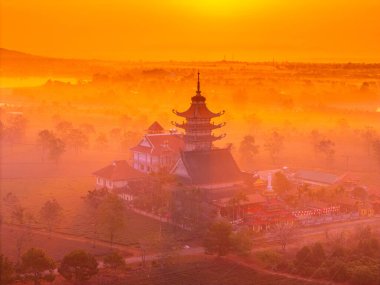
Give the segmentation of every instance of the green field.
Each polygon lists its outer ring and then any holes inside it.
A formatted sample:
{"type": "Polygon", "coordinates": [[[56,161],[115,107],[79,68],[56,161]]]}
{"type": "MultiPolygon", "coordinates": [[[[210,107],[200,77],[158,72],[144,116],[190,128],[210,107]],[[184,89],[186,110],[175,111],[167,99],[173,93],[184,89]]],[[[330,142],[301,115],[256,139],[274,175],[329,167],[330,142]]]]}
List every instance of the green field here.
{"type": "MultiPolygon", "coordinates": [[[[116,281],[114,276],[111,284],[118,285],[126,284],[145,285],[164,285],[168,284],[195,285],[247,285],[260,284],[286,285],[319,284],[316,282],[307,282],[288,278],[283,276],[266,274],[254,270],[231,262],[223,259],[206,258],[186,257],[172,265],[167,267],[161,268],[159,266],[153,267],[144,271],[137,269],[131,270],[123,276],[120,276],[116,281]]],[[[96,277],[100,279],[103,277],[96,277]]]]}

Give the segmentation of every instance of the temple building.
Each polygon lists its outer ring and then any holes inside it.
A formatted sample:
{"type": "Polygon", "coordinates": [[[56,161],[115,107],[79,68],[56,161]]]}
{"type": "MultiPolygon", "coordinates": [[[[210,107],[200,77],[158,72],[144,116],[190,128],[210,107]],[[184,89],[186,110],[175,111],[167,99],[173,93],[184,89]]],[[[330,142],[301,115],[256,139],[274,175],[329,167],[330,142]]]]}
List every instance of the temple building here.
{"type": "Polygon", "coordinates": [[[185,119],[182,123],[171,122],[175,126],[185,130],[184,139],[184,148],[180,153],[180,157],[173,169],[172,173],[177,176],[182,183],[193,186],[206,189],[213,189],[232,188],[244,184],[242,172],[239,169],[228,148],[215,148],[212,143],[223,138],[225,134],[217,136],[213,134],[213,130],[223,127],[225,123],[216,124],[211,120],[224,114],[224,111],[215,113],[208,109],[205,103],[206,99],[201,93],[200,86],[199,71],[196,95],[191,98],[191,105],[186,111],[180,112],[173,110],[174,114],[185,119]]]}
{"type": "Polygon", "coordinates": [[[109,165],[105,167],[94,172],[93,174],[96,178],[96,189],[106,189],[111,190],[115,189],[128,187],[131,182],[139,181],[145,179],[146,175],[134,169],[124,160],[116,160],[109,165]]]}
{"type": "Polygon", "coordinates": [[[147,173],[166,171],[170,171],[178,159],[180,150],[182,149],[184,144],[182,135],[173,132],[165,133],[164,129],[158,122],[154,122],[148,129],[147,132],[136,146],[130,149],[132,156],[132,164],[133,168],[142,172],[147,173]]]}

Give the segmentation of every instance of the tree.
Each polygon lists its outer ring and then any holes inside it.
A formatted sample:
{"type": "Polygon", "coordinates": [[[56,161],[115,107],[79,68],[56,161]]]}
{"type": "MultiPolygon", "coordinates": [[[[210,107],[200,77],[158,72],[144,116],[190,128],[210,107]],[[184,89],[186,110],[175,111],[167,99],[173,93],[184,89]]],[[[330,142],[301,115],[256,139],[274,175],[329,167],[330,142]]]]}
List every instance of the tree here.
{"type": "Polygon", "coordinates": [[[373,146],[374,151],[376,160],[377,160],[379,166],[380,168],[380,139],[376,139],[378,140],[374,141],[373,146]]]}
{"type": "Polygon", "coordinates": [[[98,273],[98,264],[94,256],[82,250],[76,250],[64,256],[60,266],[59,265],[58,272],[67,280],[75,282],[73,283],[81,284],[85,281],[89,280],[90,278],[98,273]]]}
{"type": "Polygon", "coordinates": [[[164,232],[162,235],[161,233],[158,239],[157,238],[157,242],[154,246],[156,249],[157,247],[159,251],[158,256],[158,262],[160,266],[161,269],[163,269],[176,264],[176,259],[178,256],[178,249],[180,248],[178,244],[178,240],[176,239],[174,235],[173,235],[168,232],[164,232]]]}
{"type": "Polygon", "coordinates": [[[67,145],[73,148],[76,153],[78,153],[89,146],[89,139],[88,137],[82,130],[78,129],[71,129],[67,135],[66,138],[67,145]]]}
{"type": "Polygon", "coordinates": [[[287,250],[286,249],[286,246],[293,240],[296,233],[296,229],[294,225],[285,223],[279,223],[281,224],[277,224],[273,229],[273,232],[272,232],[274,240],[278,243],[279,243],[283,251],[287,250]]]}
{"type": "Polygon", "coordinates": [[[368,193],[366,189],[362,187],[358,186],[356,187],[352,190],[352,194],[355,198],[363,201],[367,199],[368,197],[368,193]]]}
{"type": "Polygon", "coordinates": [[[255,139],[252,135],[248,135],[243,138],[243,139],[240,144],[239,148],[239,152],[241,159],[241,161],[244,167],[247,168],[251,167],[254,160],[254,156],[258,153],[259,147],[259,146],[255,144],[255,139]]]}
{"type": "Polygon", "coordinates": [[[220,221],[211,225],[206,235],[204,242],[205,252],[209,254],[217,254],[218,256],[222,256],[226,255],[230,252],[232,245],[231,239],[232,229],[231,224],[225,221],[220,221]]]}
{"type": "Polygon", "coordinates": [[[27,121],[23,114],[18,114],[14,115],[13,115],[9,118],[7,126],[4,130],[4,135],[7,140],[12,144],[19,142],[24,138],[27,124],[27,121]]]}
{"type": "Polygon", "coordinates": [[[296,253],[296,257],[295,261],[296,265],[300,266],[309,265],[312,263],[312,259],[313,257],[312,252],[309,246],[304,246],[296,253]]]}
{"type": "Polygon", "coordinates": [[[349,131],[350,127],[349,123],[348,123],[347,119],[343,118],[340,118],[337,122],[337,126],[340,130],[342,134],[346,134],[349,131]]]}
{"type": "Polygon", "coordinates": [[[17,260],[18,262],[25,247],[31,240],[32,236],[31,225],[34,220],[33,215],[28,211],[29,210],[19,204],[14,207],[14,208],[12,212],[13,220],[18,224],[22,226],[17,232],[16,239],[15,237],[15,242],[17,253],[17,260]]]}
{"type": "Polygon", "coordinates": [[[361,131],[361,135],[365,143],[366,148],[368,156],[369,155],[371,155],[371,148],[373,144],[376,140],[376,138],[378,135],[375,129],[371,126],[367,126],[361,131]]]}
{"type": "Polygon", "coordinates": [[[103,260],[105,267],[108,267],[114,269],[121,268],[125,267],[126,263],[125,260],[121,254],[115,251],[110,252],[112,253],[106,255],[103,260]]]}
{"type": "Polygon", "coordinates": [[[4,137],[4,132],[5,128],[3,123],[0,119],[0,143],[3,139],[4,137]]]}
{"type": "Polygon", "coordinates": [[[126,211],[124,203],[117,195],[113,194],[109,194],[99,206],[97,212],[99,225],[102,230],[105,231],[109,238],[111,246],[112,246],[115,235],[122,230],[123,230],[126,224],[125,221],[126,220],[125,211],[126,211]]]}
{"type": "Polygon", "coordinates": [[[65,143],[60,138],[56,137],[54,133],[48,130],[44,130],[40,132],[39,131],[37,143],[41,148],[42,154],[42,159],[43,161],[47,153],[48,154],[48,158],[53,161],[57,163],[62,154],[65,152],[65,143]]]}
{"type": "Polygon", "coordinates": [[[49,155],[49,159],[56,162],[57,164],[60,159],[60,158],[65,151],[66,150],[65,145],[65,144],[62,139],[56,138],[50,142],[49,155]]]}
{"type": "Polygon", "coordinates": [[[59,203],[54,199],[52,199],[45,202],[45,203],[40,210],[40,216],[42,221],[46,226],[51,236],[52,229],[53,230],[61,222],[62,216],[62,212],[63,210],[59,203]]]}
{"type": "Polygon", "coordinates": [[[317,130],[316,129],[312,130],[310,134],[311,142],[313,146],[314,151],[317,156],[318,152],[318,143],[323,139],[323,135],[317,130]]]}
{"type": "Polygon", "coordinates": [[[314,244],[311,249],[312,257],[312,263],[317,266],[319,266],[325,261],[326,257],[326,255],[323,246],[320,242],[318,242],[314,244]]]}
{"type": "Polygon", "coordinates": [[[205,202],[206,197],[207,193],[198,188],[192,188],[190,189],[179,189],[172,191],[169,205],[170,215],[173,222],[187,229],[191,229],[195,233],[199,235],[203,235],[207,230],[210,225],[213,221],[216,213],[213,208],[210,204],[205,202]]]}
{"type": "Polygon", "coordinates": [[[6,207],[6,212],[9,219],[12,224],[15,223],[22,226],[15,233],[15,238],[14,243],[16,247],[16,253],[17,261],[19,261],[22,252],[26,245],[31,239],[32,234],[31,229],[31,225],[34,220],[32,214],[28,210],[28,209],[22,206],[17,196],[10,192],[5,195],[3,200],[6,207]]]}
{"type": "Polygon", "coordinates": [[[6,211],[10,220],[11,223],[13,223],[15,217],[13,213],[16,207],[18,207],[20,204],[19,200],[17,196],[11,192],[8,192],[3,199],[4,203],[5,208],[6,206],[6,211]]]}
{"type": "Polygon", "coordinates": [[[265,139],[264,148],[267,152],[268,151],[272,159],[272,162],[275,163],[278,159],[279,154],[280,154],[283,149],[284,142],[284,138],[278,131],[274,130],[273,130],[269,136],[265,139]]]}
{"type": "Polygon", "coordinates": [[[322,154],[325,158],[326,164],[329,165],[333,162],[334,157],[335,153],[335,143],[331,140],[327,139],[323,139],[319,141],[316,147],[317,147],[317,151],[322,154]]]}
{"type": "Polygon", "coordinates": [[[122,129],[120,128],[114,128],[110,130],[109,134],[112,140],[112,141],[116,141],[120,142],[122,138],[122,129]]]}
{"type": "Polygon", "coordinates": [[[105,133],[101,133],[97,136],[96,141],[96,147],[102,150],[106,149],[108,146],[108,141],[107,137],[105,133]]]}
{"type": "Polygon", "coordinates": [[[330,267],[330,275],[332,280],[338,282],[343,282],[349,279],[349,273],[347,269],[347,267],[344,261],[337,259],[330,267]]]}
{"type": "Polygon", "coordinates": [[[13,283],[14,278],[14,268],[13,263],[8,260],[9,259],[2,255],[0,255],[0,284],[4,284],[4,285],[13,283]]]}
{"type": "Polygon", "coordinates": [[[281,172],[277,172],[274,174],[273,181],[273,189],[279,194],[285,194],[290,191],[291,187],[291,184],[287,177],[281,172]]]}
{"type": "Polygon", "coordinates": [[[84,123],[80,125],[80,131],[81,129],[84,133],[89,134],[95,134],[95,131],[96,133],[94,126],[92,124],[86,123],[84,123]]]}
{"type": "Polygon", "coordinates": [[[27,252],[23,254],[20,268],[22,273],[33,280],[35,285],[39,285],[41,280],[45,280],[51,282],[54,280],[54,275],[53,271],[56,267],[54,261],[49,257],[46,254],[42,249],[31,248],[27,252]]]}
{"type": "Polygon", "coordinates": [[[73,124],[71,122],[65,121],[60,121],[56,126],[56,130],[61,138],[65,139],[66,137],[73,128],[73,124]]]}
{"type": "Polygon", "coordinates": [[[233,251],[238,255],[245,256],[249,255],[251,251],[253,244],[253,242],[252,237],[253,239],[252,232],[248,230],[250,229],[245,228],[241,229],[237,232],[233,234],[232,233],[231,242],[233,251]]]}
{"type": "Polygon", "coordinates": [[[51,141],[55,138],[54,134],[50,131],[45,129],[45,130],[40,131],[38,134],[37,145],[40,146],[42,154],[42,160],[44,160],[45,155],[48,151],[50,147],[51,143],[51,141]]]}
{"type": "Polygon", "coordinates": [[[86,208],[86,212],[88,216],[87,218],[90,223],[92,224],[93,228],[93,247],[95,247],[95,242],[97,237],[98,221],[98,216],[97,211],[99,206],[104,200],[107,197],[108,193],[107,189],[98,189],[100,190],[94,189],[96,190],[89,191],[85,197],[81,197],[85,200],[86,208]]]}
{"type": "Polygon", "coordinates": [[[366,265],[362,264],[364,265],[358,265],[351,268],[352,276],[350,280],[352,284],[359,285],[372,285],[379,284],[380,278],[379,273],[377,269],[377,266],[373,267],[366,265]]]}

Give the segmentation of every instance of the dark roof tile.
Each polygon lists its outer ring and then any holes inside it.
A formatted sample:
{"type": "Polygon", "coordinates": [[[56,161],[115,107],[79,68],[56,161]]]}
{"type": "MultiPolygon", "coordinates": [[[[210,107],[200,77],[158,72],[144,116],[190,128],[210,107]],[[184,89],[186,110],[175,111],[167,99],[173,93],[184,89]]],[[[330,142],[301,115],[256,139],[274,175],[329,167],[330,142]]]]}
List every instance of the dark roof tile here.
{"type": "Polygon", "coordinates": [[[211,184],[228,183],[240,181],[243,179],[242,174],[231,154],[229,149],[212,149],[214,150],[187,151],[181,152],[181,158],[185,166],[193,184],[211,184]]]}

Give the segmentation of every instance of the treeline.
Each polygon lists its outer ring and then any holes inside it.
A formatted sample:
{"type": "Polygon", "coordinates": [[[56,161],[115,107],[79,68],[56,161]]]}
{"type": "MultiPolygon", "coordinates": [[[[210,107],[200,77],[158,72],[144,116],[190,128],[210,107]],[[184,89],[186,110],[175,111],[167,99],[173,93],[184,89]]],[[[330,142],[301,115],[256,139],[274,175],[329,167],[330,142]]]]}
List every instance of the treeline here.
{"type": "MultiPolygon", "coordinates": [[[[297,131],[289,129],[284,128],[280,131],[276,129],[271,130],[265,134],[263,144],[259,146],[254,135],[245,135],[239,144],[237,150],[240,163],[243,169],[252,170],[254,165],[255,159],[259,152],[266,152],[274,165],[278,164],[280,158],[286,147],[286,143],[288,138],[293,136],[297,131]]],[[[314,152],[314,156],[320,159],[321,167],[330,168],[333,166],[336,159],[336,154],[344,143],[335,142],[341,140],[338,136],[324,133],[316,129],[312,129],[308,134],[302,134],[302,136],[306,136],[314,152]]],[[[346,120],[343,119],[337,122],[337,126],[342,134],[351,136],[350,140],[355,139],[357,144],[363,144],[363,150],[369,157],[373,156],[380,167],[380,134],[373,126],[366,126],[361,129],[350,130],[350,126],[346,120]]]]}
{"type": "Polygon", "coordinates": [[[378,233],[373,231],[370,226],[358,228],[355,233],[344,232],[333,235],[326,232],[327,243],[319,242],[304,246],[297,251],[294,257],[280,255],[274,252],[263,252],[259,254],[260,258],[272,269],[283,272],[300,275],[309,278],[320,279],[337,282],[343,282],[355,285],[374,285],[380,283],[380,241],[378,237],[378,233]]]}
{"type": "MultiPolygon", "coordinates": [[[[75,250],[65,255],[61,261],[57,263],[41,249],[37,248],[31,248],[22,255],[20,262],[14,263],[10,261],[7,257],[0,255],[0,284],[5,285],[31,280],[36,285],[41,284],[41,281],[49,282],[53,282],[58,274],[68,281],[73,284],[81,284],[89,280],[99,272],[99,268],[100,262],[91,254],[83,250],[75,250]]],[[[117,269],[121,269],[126,268],[125,258],[119,252],[113,251],[103,257],[101,261],[104,268],[117,269]]]]}

